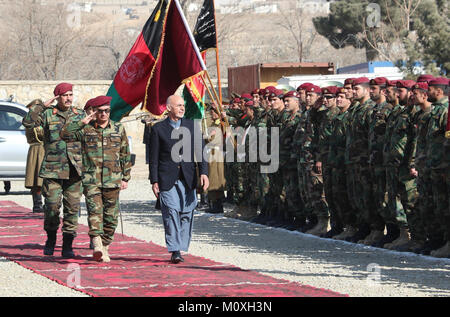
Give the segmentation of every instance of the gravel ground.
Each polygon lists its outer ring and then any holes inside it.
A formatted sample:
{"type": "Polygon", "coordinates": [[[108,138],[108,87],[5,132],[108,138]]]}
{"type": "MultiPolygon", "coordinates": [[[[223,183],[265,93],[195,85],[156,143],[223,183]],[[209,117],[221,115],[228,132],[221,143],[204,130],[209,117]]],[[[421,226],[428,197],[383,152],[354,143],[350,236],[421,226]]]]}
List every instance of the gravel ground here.
{"type": "MultiPolygon", "coordinates": [[[[366,297],[379,296],[386,297],[399,296],[403,297],[442,296],[450,296],[450,259],[439,259],[407,253],[402,253],[345,242],[319,238],[297,232],[263,226],[200,211],[195,213],[193,237],[189,253],[275,277],[347,294],[351,296],[366,297]]],[[[165,246],[161,213],[153,208],[155,202],[147,176],[146,168],[141,166],[133,170],[133,178],[127,190],[121,193],[121,207],[124,225],[124,234],[165,246]]],[[[0,296],[85,296],[83,293],[64,287],[3,258],[0,258],[0,296]]],[[[23,189],[23,182],[12,182],[12,195],[0,195],[0,200],[12,200],[29,208],[32,206],[31,195],[23,189]]],[[[83,202],[83,210],[80,223],[87,225],[86,213],[83,202]]],[[[120,222],[116,234],[120,234],[122,230],[120,222]]],[[[233,206],[226,205],[228,211],[233,206]]]]}

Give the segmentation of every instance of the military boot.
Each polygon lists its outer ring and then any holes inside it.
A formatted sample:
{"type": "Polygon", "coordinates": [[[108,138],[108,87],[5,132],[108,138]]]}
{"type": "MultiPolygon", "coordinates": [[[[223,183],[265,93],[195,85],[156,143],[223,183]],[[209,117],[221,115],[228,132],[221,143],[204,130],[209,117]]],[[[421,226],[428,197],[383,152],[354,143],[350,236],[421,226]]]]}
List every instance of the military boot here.
{"type": "Polygon", "coordinates": [[[75,235],[68,233],[63,233],[63,238],[62,253],[62,257],[65,258],[71,258],[75,257],[72,246],[75,235]]]}
{"type": "Polygon", "coordinates": [[[448,242],[442,247],[434,251],[432,251],[430,255],[434,257],[443,258],[450,258],[450,241],[446,241],[448,242]]]}
{"type": "Polygon", "coordinates": [[[345,240],[349,242],[356,243],[360,240],[365,239],[370,233],[370,227],[366,224],[362,224],[358,229],[358,231],[352,236],[346,238],[345,240]]]}
{"type": "Polygon", "coordinates": [[[102,260],[103,252],[104,248],[103,247],[102,240],[100,236],[96,236],[92,238],[92,242],[94,247],[93,253],[93,257],[96,261],[100,262],[102,260]]]}
{"type": "Polygon", "coordinates": [[[57,236],[57,232],[55,231],[47,231],[47,241],[45,242],[44,251],[43,250],[44,255],[53,255],[55,246],[56,244],[57,236]]]}
{"type": "Polygon", "coordinates": [[[33,213],[42,213],[44,212],[42,202],[42,196],[39,194],[34,193],[32,194],[33,204],[33,210],[32,208],[33,213]]]}
{"type": "Polygon", "coordinates": [[[446,242],[441,239],[443,238],[434,238],[436,239],[431,239],[425,242],[424,246],[422,248],[418,248],[415,250],[413,252],[424,255],[430,255],[430,253],[434,250],[436,250],[443,246],[445,243],[446,242]]]}
{"type": "Polygon", "coordinates": [[[426,242],[412,238],[411,239],[408,243],[395,247],[394,250],[402,252],[414,252],[415,250],[423,248],[426,242]]]}
{"type": "Polygon", "coordinates": [[[371,245],[376,241],[377,241],[383,238],[384,236],[384,230],[371,230],[370,234],[364,239],[357,242],[366,245],[371,245]]]}
{"type": "Polygon", "coordinates": [[[344,240],[347,238],[352,236],[356,234],[357,230],[356,227],[352,226],[345,226],[343,232],[337,235],[332,237],[332,239],[337,240],[344,240]]]}
{"type": "Polygon", "coordinates": [[[407,228],[400,228],[400,233],[398,238],[391,243],[386,243],[383,247],[387,249],[394,250],[394,248],[410,242],[411,239],[409,229],[407,228]]]}
{"type": "Polygon", "coordinates": [[[311,234],[316,236],[320,236],[321,234],[325,234],[328,232],[329,224],[329,217],[319,217],[318,220],[318,222],[315,227],[307,231],[306,234],[311,234]]]}
{"type": "Polygon", "coordinates": [[[379,240],[372,243],[371,246],[381,248],[387,243],[390,243],[399,237],[399,233],[400,233],[398,226],[394,224],[386,224],[386,235],[385,235],[380,239],[379,240]]]}
{"type": "Polygon", "coordinates": [[[109,245],[103,245],[103,254],[101,258],[101,261],[107,263],[111,261],[109,254],[109,245]]]}

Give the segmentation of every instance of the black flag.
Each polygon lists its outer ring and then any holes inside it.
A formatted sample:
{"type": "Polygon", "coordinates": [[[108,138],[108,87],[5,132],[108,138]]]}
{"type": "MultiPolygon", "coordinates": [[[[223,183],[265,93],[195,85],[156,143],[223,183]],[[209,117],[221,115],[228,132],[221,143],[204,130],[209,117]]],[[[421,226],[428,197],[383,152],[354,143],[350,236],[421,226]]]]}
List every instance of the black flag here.
{"type": "Polygon", "coordinates": [[[216,25],[215,20],[214,4],[214,0],[205,0],[202,7],[199,15],[193,32],[195,40],[200,51],[201,52],[211,48],[217,49],[216,25]]]}

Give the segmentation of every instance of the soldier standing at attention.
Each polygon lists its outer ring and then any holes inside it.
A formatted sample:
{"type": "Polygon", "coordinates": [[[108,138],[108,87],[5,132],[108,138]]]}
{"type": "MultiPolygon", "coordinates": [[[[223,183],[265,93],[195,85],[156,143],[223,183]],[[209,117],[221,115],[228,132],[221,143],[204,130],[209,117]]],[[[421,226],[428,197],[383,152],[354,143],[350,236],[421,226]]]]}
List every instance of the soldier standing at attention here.
{"type": "Polygon", "coordinates": [[[41,167],[39,176],[43,178],[43,185],[42,192],[45,199],[44,212],[44,229],[47,234],[47,240],[44,249],[44,255],[53,255],[57,237],[57,232],[60,222],[60,216],[61,199],[63,202],[63,221],[62,230],[63,234],[62,257],[71,259],[75,256],[72,248],[72,244],[75,237],[78,225],[78,214],[80,209],[81,187],[81,144],[73,139],[63,140],[60,136],[60,131],[65,124],[72,120],[78,121],[82,117],[72,105],[73,99],[73,86],[68,83],[62,83],[55,86],[54,93],[57,98],[57,105],[46,109],[39,118],[37,132],[42,128],[44,136],[45,157],[41,167]]]}
{"type": "Polygon", "coordinates": [[[329,238],[342,232],[342,225],[339,218],[336,215],[334,203],[334,197],[332,194],[332,187],[331,183],[332,175],[332,169],[328,164],[328,155],[330,138],[333,132],[333,119],[340,113],[339,109],[336,105],[336,94],[339,88],[335,86],[330,86],[328,87],[322,88],[323,97],[323,104],[326,109],[323,113],[318,129],[318,133],[317,137],[318,141],[318,148],[316,160],[316,167],[321,171],[323,176],[324,192],[329,209],[331,230],[327,231],[327,226],[319,227],[313,234],[329,238]]]}
{"type": "Polygon", "coordinates": [[[431,252],[431,256],[443,258],[450,257],[450,221],[449,198],[448,168],[449,157],[448,156],[448,139],[445,138],[446,128],[448,120],[448,98],[449,80],[446,78],[441,77],[433,79],[429,83],[429,91],[428,93],[429,99],[432,103],[432,108],[426,136],[427,144],[426,148],[427,158],[426,164],[431,171],[431,179],[435,217],[440,220],[441,228],[443,235],[444,245],[437,249],[431,252]]]}
{"type": "Polygon", "coordinates": [[[387,79],[383,77],[378,77],[370,80],[370,99],[375,102],[369,122],[368,148],[369,152],[369,162],[370,174],[372,178],[372,182],[367,185],[371,186],[373,194],[374,216],[377,220],[372,225],[372,229],[369,236],[362,242],[367,245],[371,245],[384,237],[385,220],[387,214],[386,185],[386,176],[385,169],[383,165],[383,149],[387,118],[393,109],[392,105],[386,101],[385,91],[386,89],[387,79]]]}
{"type": "Polygon", "coordinates": [[[89,221],[89,233],[94,247],[93,256],[96,261],[110,262],[108,251],[109,247],[112,242],[118,222],[119,206],[119,191],[127,189],[131,170],[131,158],[127,136],[124,128],[121,123],[110,120],[110,105],[111,97],[99,96],[88,101],[94,111],[80,121],[72,121],[65,125],[61,132],[61,137],[66,140],[74,138],[82,144],[83,170],[82,181],[86,197],[89,221]]]}
{"type": "Polygon", "coordinates": [[[411,216],[415,207],[417,196],[416,176],[409,173],[414,166],[414,159],[417,137],[417,133],[414,118],[417,111],[415,107],[411,102],[411,90],[416,82],[409,80],[401,80],[397,82],[397,94],[401,110],[395,120],[388,123],[388,127],[386,130],[384,150],[383,151],[384,162],[386,166],[386,186],[388,194],[388,206],[390,214],[390,222],[394,223],[400,230],[399,237],[391,243],[386,243],[383,248],[394,249],[410,242],[411,238],[408,222],[411,222],[411,216]],[[397,198],[400,198],[403,210],[397,209],[397,198]]]}

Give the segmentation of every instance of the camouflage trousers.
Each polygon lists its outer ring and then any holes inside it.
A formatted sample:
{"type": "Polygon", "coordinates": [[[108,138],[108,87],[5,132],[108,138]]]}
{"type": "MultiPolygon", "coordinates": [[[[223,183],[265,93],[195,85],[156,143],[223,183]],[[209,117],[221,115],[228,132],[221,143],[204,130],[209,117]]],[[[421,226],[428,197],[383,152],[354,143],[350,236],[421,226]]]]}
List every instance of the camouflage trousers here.
{"type": "Polygon", "coordinates": [[[416,180],[410,174],[409,168],[403,166],[399,167],[386,167],[386,188],[388,195],[388,202],[389,216],[386,222],[388,223],[392,223],[404,228],[408,227],[408,219],[413,216],[413,214],[418,195],[417,191],[416,180]],[[397,198],[399,198],[403,209],[399,209],[397,206],[397,198]]]}
{"type": "Polygon", "coordinates": [[[305,164],[305,167],[303,171],[302,181],[303,181],[302,187],[305,192],[305,202],[309,202],[311,208],[313,213],[318,217],[329,217],[329,210],[324,191],[323,180],[322,174],[316,172],[314,166],[311,162],[311,164],[305,164]]]}
{"type": "Polygon", "coordinates": [[[379,212],[379,205],[382,201],[375,201],[375,195],[377,188],[377,182],[374,178],[374,170],[367,165],[359,165],[357,169],[357,187],[360,191],[359,200],[359,204],[362,208],[360,209],[358,214],[361,216],[358,222],[361,224],[368,224],[372,230],[382,231],[385,227],[385,223],[382,217],[379,212]]]}
{"type": "Polygon", "coordinates": [[[118,224],[119,206],[119,198],[120,188],[100,188],[96,186],[85,186],[86,203],[88,212],[89,236],[92,237],[100,236],[102,239],[103,245],[109,245],[113,240],[114,234],[118,224]]]}
{"type": "Polygon", "coordinates": [[[336,213],[336,217],[341,221],[344,227],[349,226],[356,226],[356,212],[353,208],[349,200],[348,196],[347,176],[345,167],[341,168],[332,168],[331,175],[331,186],[333,201],[333,205],[335,209],[336,213]]]}
{"type": "Polygon", "coordinates": [[[231,183],[233,195],[233,204],[240,205],[244,201],[246,194],[246,190],[247,186],[245,184],[246,179],[247,175],[245,167],[245,163],[237,162],[232,163],[231,174],[231,183]]]}
{"type": "Polygon", "coordinates": [[[245,163],[245,169],[247,177],[246,185],[244,186],[246,190],[246,200],[249,206],[257,207],[261,203],[259,203],[261,195],[258,185],[258,180],[259,168],[258,163],[245,163]]]}
{"type": "Polygon", "coordinates": [[[356,169],[356,165],[354,164],[347,164],[349,165],[345,165],[346,175],[347,194],[348,202],[350,203],[352,211],[355,213],[355,220],[358,215],[358,198],[359,194],[357,186],[356,178],[357,174],[356,169]]]}
{"type": "Polygon", "coordinates": [[[267,209],[270,216],[274,216],[278,215],[281,210],[283,210],[284,199],[282,174],[280,169],[277,172],[269,174],[269,191],[267,201],[267,209]]]}
{"type": "Polygon", "coordinates": [[[448,169],[431,169],[431,180],[433,196],[433,203],[435,210],[435,216],[438,220],[441,225],[441,229],[443,233],[445,241],[450,241],[450,224],[449,187],[450,186],[449,179],[449,173],[448,169]]]}
{"type": "Polygon", "coordinates": [[[306,170],[307,164],[299,163],[297,165],[298,191],[301,201],[303,202],[303,210],[302,214],[300,214],[296,215],[300,218],[304,217],[309,218],[313,215],[313,207],[312,202],[308,199],[306,182],[306,170]]]}
{"type": "Polygon", "coordinates": [[[333,194],[332,179],[333,181],[333,168],[324,162],[322,162],[322,168],[324,188],[325,197],[328,205],[330,217],[330,222],[331,226],[338,228],[342,228],[342,221],[335,205],[335,197],[333,194]]]}
{"type": "Polygon", "coordinates": [[[266,214],[267,216],[269,209],[270,203],[270,178],[269,174],[265,173],[261,173],[259,169],[258,171],[257,176],[257,185],[260,196],[259,205],[261,209],[261,213],[266,214]]]}
{"type": "Polygon", "coordinates": [[[434,240],[435,238],[442,239],[443,235],[441,225],[436,215],[433,200],[433,193],[431,179],[431,170],[424,168],[417,168],[418,173],[417,182],[418,197],[414,212],[413,222],[408,224],[413,228],[414,235],[416,239],[424,241],[427,237],[434,240]]]}
{"type": "Polygon", "coordinates": [[[60,217],[61,200],[63,207],[63,211],[62,232],[76,236],[76,233],[78,225],[78,215],[80,210],[81,188],[81,179],[73,168],[72,166],[69,179],[54,179],[44,178],[43,182],[42,193],[45,199],[44,210],[44,230],[48,232],[51,231],[57,231],[61,222],[60,217]]]}
{"type": "Polygon", "coordinates": [[[389,210],[387,205],[388,199],[387,201],[386,180],[386,171],[385,167],[380,166],[376,166],[372,168],[372,175],[373,201],[377,213],[382,219],[384,224],[389,218],[389,210]]]}
{"type": "Polygon", "coordinates": [[[303,214],[303,203],[299,195],[298,177],[296,168],[285,168],[285,167],[281,169],[282,176],[284,192],[285,196],[285,201],[284,218],[288,220],[292,219],[296,216],[298,217],[303,214]]]}

